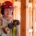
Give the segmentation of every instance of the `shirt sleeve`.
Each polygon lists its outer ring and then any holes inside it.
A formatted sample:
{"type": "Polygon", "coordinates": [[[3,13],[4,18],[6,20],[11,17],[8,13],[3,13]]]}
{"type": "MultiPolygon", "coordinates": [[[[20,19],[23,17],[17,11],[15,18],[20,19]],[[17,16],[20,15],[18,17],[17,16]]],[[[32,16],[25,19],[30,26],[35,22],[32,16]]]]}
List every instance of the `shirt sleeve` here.
{"type": "Polygon", "coordinates": [[[20,36],[20,25],[17,25],[17,36],[20,36]]]}

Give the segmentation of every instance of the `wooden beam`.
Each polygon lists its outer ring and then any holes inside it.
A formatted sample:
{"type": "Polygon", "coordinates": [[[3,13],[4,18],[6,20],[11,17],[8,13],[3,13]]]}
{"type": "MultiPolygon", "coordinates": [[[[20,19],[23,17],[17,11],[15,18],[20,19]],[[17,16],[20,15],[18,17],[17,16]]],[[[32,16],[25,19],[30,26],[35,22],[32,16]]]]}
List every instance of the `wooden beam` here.
{"type": "Polygon", "coordinates": [[[21,0],[21,36],[26,36],[26,0],[21,0]]]}

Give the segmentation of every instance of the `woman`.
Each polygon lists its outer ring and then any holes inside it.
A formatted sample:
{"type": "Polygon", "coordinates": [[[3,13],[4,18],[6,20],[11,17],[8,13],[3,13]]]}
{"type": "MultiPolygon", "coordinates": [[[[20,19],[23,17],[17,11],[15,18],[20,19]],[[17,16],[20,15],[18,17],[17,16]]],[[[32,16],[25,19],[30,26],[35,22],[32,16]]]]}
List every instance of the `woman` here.
{"type": "MultiPolygon", "coordinates": [[[[1,8],[1,12],[3,16],[1,19],[2,19],[2,28],[8,25],[8,23],[10,23],[11,22],[13,18],[12,19],[13,13],[14,8],[12,2],[8,1],[6,1],[2,4],[1,8]]],[[[7,34],[4,33],[2,29],[2,36],[12,36],[12,30],[9,29],[10,32],[7,34]]],[[[19,34],[19,27],[21,25],[19,25],[17,26],[16,26],[18,30],[17,31],[17,36],[21,36],[19,34]]]]}

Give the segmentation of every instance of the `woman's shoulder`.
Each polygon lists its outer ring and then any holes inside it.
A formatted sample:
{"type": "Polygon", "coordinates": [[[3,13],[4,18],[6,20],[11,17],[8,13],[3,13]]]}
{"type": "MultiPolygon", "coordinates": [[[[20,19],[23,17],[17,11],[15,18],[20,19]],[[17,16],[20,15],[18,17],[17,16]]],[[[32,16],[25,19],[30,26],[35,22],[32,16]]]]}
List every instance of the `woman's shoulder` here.
{"type": "Polygon", "coordinates": [[[1,18],[0,16],[0,20],[4,20],[3,15],[1,18]]]}

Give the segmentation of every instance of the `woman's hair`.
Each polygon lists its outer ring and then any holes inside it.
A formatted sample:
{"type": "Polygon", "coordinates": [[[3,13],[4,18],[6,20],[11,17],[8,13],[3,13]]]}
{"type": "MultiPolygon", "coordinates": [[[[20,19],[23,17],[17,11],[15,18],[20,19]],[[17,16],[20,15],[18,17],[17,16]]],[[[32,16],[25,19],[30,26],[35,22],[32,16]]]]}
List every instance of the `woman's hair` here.
{"type": "Polygon", "coordinates": [[[4,8],[1,8],[1,12],[3,16],[4,14],[4,8]]]}

